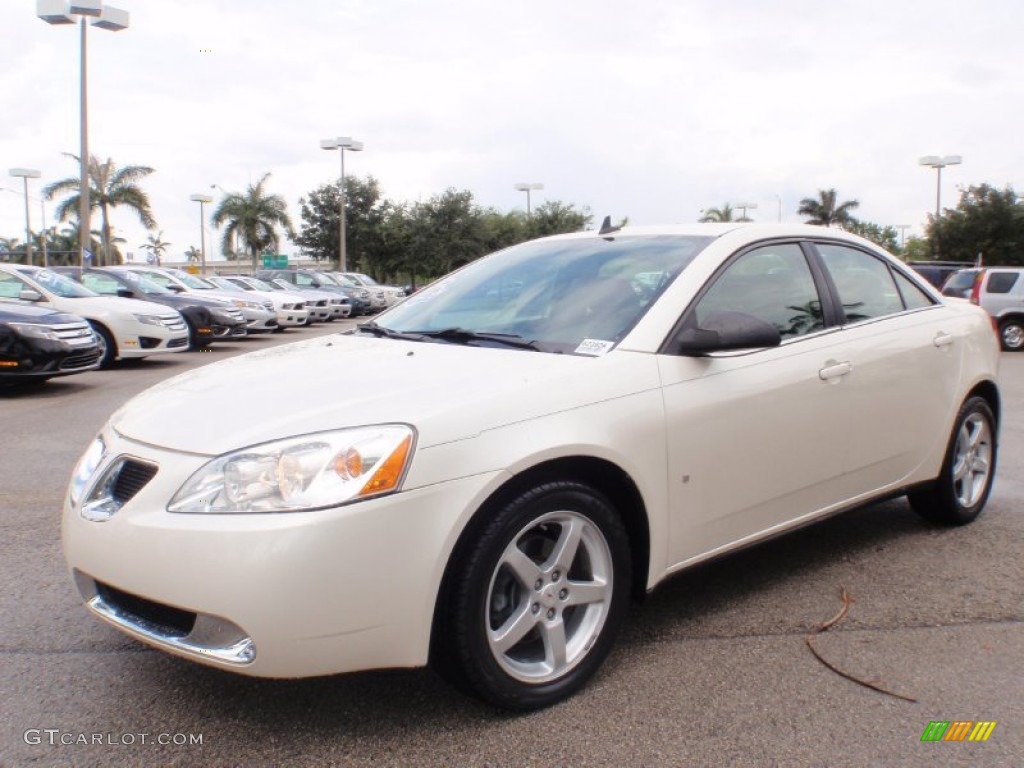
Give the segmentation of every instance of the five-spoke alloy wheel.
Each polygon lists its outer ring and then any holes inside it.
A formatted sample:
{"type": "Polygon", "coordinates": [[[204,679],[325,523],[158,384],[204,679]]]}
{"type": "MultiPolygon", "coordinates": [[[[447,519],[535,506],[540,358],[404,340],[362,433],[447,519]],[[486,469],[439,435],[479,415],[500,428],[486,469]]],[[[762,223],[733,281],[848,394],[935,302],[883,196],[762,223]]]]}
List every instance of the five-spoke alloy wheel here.
{"type": "Polygon", "coordinates": [[[992,410],[982,397],[971,397],[962,405],[956,421],[940,476],[930,488],[910,494],[909,499],[914,509],[927,519],[948,524],[961,525],[972,521],[981,513],[991,490],[995,473],[997,453],[996,423],[992,410]]]}
{"type": "Polygon", "coordinates": [[[443,674],[489,701],[505,708],[525,710],[547,706],[572,694],[594,673],[609,651],[627,606],[630,576],[630,556],[626,532],[610,501],[596,490],[574,481],[557,481],[526,491],[500,509],[471,545],[465,563],[450,573],[442,610],[440,631],[435,635],[435,661],[443,674]]]}

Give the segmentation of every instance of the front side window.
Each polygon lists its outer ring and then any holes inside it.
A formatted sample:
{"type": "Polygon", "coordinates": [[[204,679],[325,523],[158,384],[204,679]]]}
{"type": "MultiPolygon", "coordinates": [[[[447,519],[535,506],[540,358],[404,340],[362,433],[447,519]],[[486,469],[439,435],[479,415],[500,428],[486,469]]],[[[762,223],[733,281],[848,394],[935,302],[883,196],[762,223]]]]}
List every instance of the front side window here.
{"type": "Polygon", "coordinates": [[[899,291],[888,267],[882,260],[863,251],[848,246],[828,243],[817,243],[817,247],[837,289],[847,325],[902,312],[904,307],[899,291]]]}
{"type": "Polygon", "coordinates": [[[31,287],[14,275],[4,272],[0,272],[0,298],[13,299],[18,299],[22,291],[31,287]]]}
{"type": "Polygon", "coordinates": [[[737,312],[753,316],[775,327],[784,340],[824,329],[822,305],[809,267],[799,244],[788,243],[760,247],[744,254],[734,261],[721,273],[695,306],[695,323],[701,328],[712,315],[724,312],[737,312]]]}

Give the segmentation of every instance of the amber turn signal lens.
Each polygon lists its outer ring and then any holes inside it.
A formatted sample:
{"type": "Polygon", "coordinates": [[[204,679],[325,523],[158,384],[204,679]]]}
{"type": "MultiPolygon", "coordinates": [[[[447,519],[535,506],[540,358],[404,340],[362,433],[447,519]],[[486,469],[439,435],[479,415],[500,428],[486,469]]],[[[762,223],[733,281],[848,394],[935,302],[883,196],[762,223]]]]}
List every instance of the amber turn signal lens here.
{"type": "Polygon", "coordinates": [[[358,495],[363,496],[371,495],[392,490],[397,487],[404,471],[408,454],[412,443],[412,436],[406,436],[402,441],[380,466],[369,481],[362,489],[358,495]]]}

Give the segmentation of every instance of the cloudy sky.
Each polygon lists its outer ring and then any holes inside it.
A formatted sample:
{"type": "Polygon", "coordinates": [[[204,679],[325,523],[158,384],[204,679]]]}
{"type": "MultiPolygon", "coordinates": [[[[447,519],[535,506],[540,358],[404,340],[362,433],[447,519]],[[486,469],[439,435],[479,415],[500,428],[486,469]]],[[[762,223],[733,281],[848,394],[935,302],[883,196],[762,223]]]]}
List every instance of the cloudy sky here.
{"type": "MultiPolygon", "coordinates": [[[[379,178],[387,198],[423,200],[450,187],[471,190],[478,203],[505,211],[526,206],[515,182],[543,182],[532,202],[556,199],[641,225],[695,221],[702,209],[730,202],[756,202],[756,219],[795,221],[799,199],[834,186],[842,199],[860,200],[859,217],[879,224],[910,225],[906,235],[919,234],[935,203],[936,171],[917,166],[920,155],[962,154],[964,163],[943,172],[943,204],[953,206],[960,186],[985,182],[1024,188],[1024,72],[1019,51],[1024,5],[998,0],[867,0],[850,4],[807,0],[637,0],[633,3],[604,0],[436,0],[115,0],[132,15],[128,31],[89,30],[90,151],[98,157],[157,169],[144,183],[172,257],[199,243],[199,211],[189,194],[239,190],[271,171],[269,189],[284,196],[299,227],[298,198],[339,175],[338,154],[319,149],[319,139],[349,135],[366,143],[364,153],[346,155],[346,173],[379,178]]],[[[77,28],[48,25],[35,16],[35,0],[0,0],[0,105],[0,186],[22,191],[8,167],[37,168],[44,177],[29,188],[38,197],[42,184],[78,173],[62,152],[79,152],[77,28]]],[[[24,236],[23,199],[0,191],[0,236],[24,236]]],[[[115,229],[137,253],[146,233],[129,211],[113,214],[115,229]]],[[[39,226],[39,202],[32,202],[33,229],[39,226]]]]}

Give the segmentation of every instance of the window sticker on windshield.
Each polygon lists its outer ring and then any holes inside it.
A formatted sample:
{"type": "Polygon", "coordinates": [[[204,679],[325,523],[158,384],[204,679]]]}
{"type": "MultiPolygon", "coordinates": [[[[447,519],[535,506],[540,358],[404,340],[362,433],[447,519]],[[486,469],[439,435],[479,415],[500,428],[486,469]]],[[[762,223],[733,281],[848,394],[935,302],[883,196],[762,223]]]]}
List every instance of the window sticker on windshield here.
{"type": "Polygon", "coordinates": [[[584,339],[574,351],[575,354],[594,356],[602,356],[612,349],[614,342],[602,340],[590,339],[584,339]]]}

